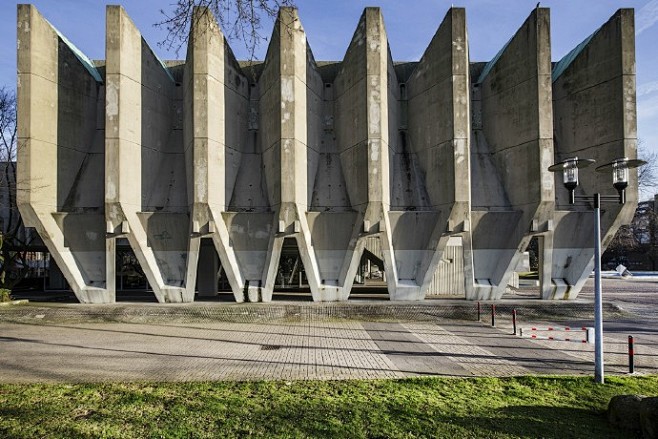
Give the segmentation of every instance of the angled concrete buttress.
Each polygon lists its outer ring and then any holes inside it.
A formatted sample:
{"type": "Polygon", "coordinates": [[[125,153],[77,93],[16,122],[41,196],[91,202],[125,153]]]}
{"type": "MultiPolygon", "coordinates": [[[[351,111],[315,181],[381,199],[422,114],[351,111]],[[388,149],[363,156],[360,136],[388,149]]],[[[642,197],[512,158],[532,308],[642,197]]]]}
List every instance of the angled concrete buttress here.
{"type": "Polygon", "coordinates": [[[194,296],[194,283],[187,281],[187,265],[191,261],[196,266],[197,247],[190,247],[190,233],[183,143],[182,92],[169,69],[156,57],[121,6],[107,6],[106,62],[106,153],[105,184],[106,226],[110,241],[120,237],[127,238],[159,302],[190,302],[194,296]]]}
{"type": "Polygon", "coordinates": [[[308,183],[307,165],[308,133],[307,118],[309,110],[314,110],[317,116],[320,101],[311,99],[310,103],[314,108],[307,107],[307,94],[316,94],[322,90],[322,83],[314,69],[314,61],[306,43],[306,37],[295,8],[281,8],[275,24],[258,86],[260,126],[258,132],[263,155],[263,161],[269,199],[274,216],[273,232],[270,236],[270,246],[265,268],[265,287],[262,293],[262,301],[270,301],[277,273],[282,246],[286,237],[294,238],[298,246],[301,259],[306,271],[314,300],[332,299],[321,297],[318,287],[317,271],[310,247],[310,233],[305,215],[308,208],[308,183]]]}
{"type": "Polygon", "coordinates": [[[397,220],[394,236],[394,245],[399,273],[405,261],[408,269],[417,269],[411,274],[424,295],[442,257],[451,236],[460,238],[463,247],[464,289],[468,297],[473,296],[473,282],[470,225],[470,157],[469,153],[470,131],[470,86],[468,40],[466,30],[466,11],[462,8],[451,8],[406,84],[401,102],[403,110],[400,126],[400,153],[396,154],[397,163],[410,163],[409,170],[396,168],[396,177],[415,176],[402,185],[394,185],[402,200],[404,194],[415,194],[414,198],[402,203],[393,203],[405,211],[390,212],[391,218],[397,220]],[[403,250],[411,241],[410,237],[417,237],[415,251],[403,250]],[[424,255],[418,252],[422,248],[424,255]]]}
{"type": "MultiPolygon", "coordinates": [[[[553,97],[555,162],[576,156],[596,160],[596,167],[622,157],[636,158],[635,42],[633,9],[620,9],[600,28],[557,63],[553,70],[553,97]]],[[[562,299],[575,298],[594,267],[593,252],[593,217],[591,205],[573,206],[568,205],[567,191],[562,188],[562,175],[555,175],[557,209],[555,213],[555,228],[552,246],[552,277],[554,288],[544,299],[562,299]]],[[[631,170],[625,204],[603,203],[601,222],[602,249],[606,248],[620,226],[631,221],[638,201],[637,186],[637,170],[631,170]]],[[[588,168],[579,173],[580,184],[576,195],[616,195],[610,173],[600,173],[588,168]]]]}
{"type": "Polygon", "coordinates": [[[35,227],[80,302],[87,303],[106,303],[115,301],[114,243],[105,241],[103,190],[104,158],[104,112],[105,90],[100,70],[41,16],[33,5],[18,5],[18,142],[17,203],[26,226],[35,227]]]}
{"type": "MultiPolygon", "coordinates": [[[[358,213],[350,242],[355,248],[351,255],[349,273],[358,261],[369,237],[378,237],[381,246],[389,295],[392,300],[410,299],[415,300],[420,298],[419,289],[413,287],[412,282],[399,282],[395,263],[391,230],[388,213],[391,203],[390,183],[391,179],[390,163],[396,148],[390,144],[390,128],[396,131],[399,114],[399,88],[389,49],[381,11],[377,8],[366,8],[360,20],[334,83],[336,141],[351,207],[358,213]]],[[[397,144],[397,135],[391,140],[397,144]]]]}
{"type": "MultiPolygon", "coordinates": [[[[250,269],[254,264],[249,262],[250,255],[239,247],[247,244],[243,238],[231,241],[224,216],[231,198],[243,157],[248,167],[250,159],[249,151],[242,146],[249,143],[248,121],[249,101],[249,83],[231,52],[212,14],[208,9],[195,8],[189,41],[184,76],[184,132],[189,198],[193,200],[191,240],[197,248],[202,237],[211,237],[237,302],[244,302],[244,289],[248,281],[260,280],[262,263],[255,273],[250,269]]],[[[257,244],[269,240],[269,233],[264,229],[259,235],[249,228],[254,226],[242,220],[239,213],[228,217],[234,228],[251,234],[252,242],[257,244]]],[[[254,197],[249,192],[246,204],[252,209],[258,208],[253,204],[254,197]]],[[[245,165],[244,173],[259,174],[258,168],[248,170],[245,165]]],[[[188,269],[196,273],[197,267],[190,262],[188,269]]],[[[214,276],[210,276],[215,289],[217,284],[214,276]]],[[[262,188],[257,184],[256,193],[262,188]]]]}
{"type": "Polygon", "coordinates": [[[547,169],[553,162],[551,91],[550,26],[548,8],[536,8],[522,26],[495,58],[484,66],[473,88],[473,115],[471,152],[472,180],[472,237],[475,286],[475,299],[496,299],[502,296],[512,273],[533,235],[550,232],[550,218],[554,204],[554,177],[547,169]]]}

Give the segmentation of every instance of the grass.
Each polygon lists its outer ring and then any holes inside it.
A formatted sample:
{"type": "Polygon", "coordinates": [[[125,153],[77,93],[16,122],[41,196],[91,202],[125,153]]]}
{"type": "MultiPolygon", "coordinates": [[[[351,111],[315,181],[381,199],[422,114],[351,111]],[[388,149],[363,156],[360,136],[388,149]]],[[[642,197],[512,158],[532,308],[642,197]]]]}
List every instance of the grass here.
{"type": "Polygon", "coordinates": [[[220,438],[258,437],[313,438],[488,438],[526,437],[531,438],[586,438],[627,437],[625,432],[609,427],[603,412],[613,395],[632,393],[658,396],[658,376],[608,377],[606,385],[595,385],[590,377],[529,377],[511,378],[427,378],[396,380],[356,381],[164,383],[78,384],[74,385],[30,384],[0,385],[0,438],[62,437],[171,438],[209,437],[220,438]]]}

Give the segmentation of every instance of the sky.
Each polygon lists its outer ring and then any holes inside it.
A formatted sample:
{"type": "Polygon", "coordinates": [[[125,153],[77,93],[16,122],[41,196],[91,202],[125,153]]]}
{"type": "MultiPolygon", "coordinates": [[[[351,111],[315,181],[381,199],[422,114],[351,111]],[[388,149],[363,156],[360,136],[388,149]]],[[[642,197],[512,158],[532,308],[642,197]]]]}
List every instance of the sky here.
{"type": "MultiPolygon", "coordinates": [[[[436,0],[331,0],[296,0],[301,21],[316,60],[342,60],[362,12],[366,6],[379,6],[382,10],[393,59],[397,61],[415,61],[419,60],[451,5],[466,8],[467,26],[471,61],[489,61],[513,35],[536,6],[536,0],[474,0],[452,1],[436,0]]],[[[636,52],[638,137],[647,150],[658,153],[658,19],[658,0],[542,0],[540,5],[551,9],[552,61],[557,61],[602,25],[620,8],[634,8],[636,24],[636,52]]],[[[184,49],[178,55],[157,45],[164,39],[167,32],[153,25],[164,17],[160,11],[171,11],[174,0],[32,0],[39,11],[64,35],[91,59],[105,59],[105,4],[122,4],[148,43],[159,57],[163,60],[185,58],[184,49]]],[[[0,0],[0,85],[16,86],[16,0],[0,0]]],[[[247,58],[244,43],[232,41],[231,46],[239,60],[247,58]]],[[[262,60],[267,48],[264,42],[255,56],[262,60]]],[[[263,32],[266,36],[270,34],[273,23],[267,22],[263,32]]]]}

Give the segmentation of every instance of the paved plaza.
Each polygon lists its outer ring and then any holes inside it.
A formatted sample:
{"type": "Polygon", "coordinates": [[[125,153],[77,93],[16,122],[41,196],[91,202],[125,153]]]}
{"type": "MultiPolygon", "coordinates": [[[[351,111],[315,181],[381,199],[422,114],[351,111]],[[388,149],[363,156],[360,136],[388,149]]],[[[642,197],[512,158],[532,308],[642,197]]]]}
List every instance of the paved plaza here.
{"type": "MultiPolygon", "coordinates": [[[[510,317],[501,311],[495,327],[491,326],[489,315],[483,312],[482,320],[431,316],[444,302],[436,301],[437,305],[425,305],[416,311],[424,318],[415,320],[407,311],[404,320],[323,318],[273,319],[259,317],[260,321],[218,321],[214,318],[176,318],[157,315],[162,306],[147,304],[130,304],[130,310],[141,317],[130,322],[103,322],[99,317],[113,308],[106,306],[59,305],[51,307],[33,304],[0,311],[1,382],[183,381],[280,379],[285,380],[398,378],[412,376],[503,376],[533,374],[593,374],[593,344],[523,338],[513,335],[510,317]],[[89,321],[69,317],[76,312],[88,313],[89,321]]],[[[658,320],[655,316],[658,291],[656,283],[614,283],[624,281],[606,281],[608,297],[619,306],[634,309],[615,314],[606,313],[604,344],[607,374],[624,374],[628,370],[627,337],[634,334],[636,346],[636,373],[658,373],[658,320]]],[[[183,308],[212,314],[214,308],[232,306],[219,303],[183,308]]],[[[532,315],[532,320],[519,322],[520,327],[552,324],[532,315]]],[[[566,317],[560,324],[591,325],[591,320],[566,317]]],[[[533,301],[523,303],[519,299],[516,304],[531,310],[533,301]]],[[[578,310],[579,303],[567,304],[578,310]]],[[[388,306],[387,301],[372,306],[388,306]]]]}

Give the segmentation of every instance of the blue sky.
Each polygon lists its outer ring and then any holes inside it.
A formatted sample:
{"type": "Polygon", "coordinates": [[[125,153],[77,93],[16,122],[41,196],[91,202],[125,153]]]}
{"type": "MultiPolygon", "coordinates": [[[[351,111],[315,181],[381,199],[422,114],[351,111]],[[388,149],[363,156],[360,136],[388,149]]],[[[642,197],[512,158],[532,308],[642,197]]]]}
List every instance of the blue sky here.
{"type": "MultiPolygon", "coordinates": [[[[382,8],[393,59],[401,61],[414,61],[419,59],[435,32],[451,4],[466,8],[471,61],[488,61],[494,56],[524,21],[536,4],[536,0],[467,0],[454,2],[434,0],[390,0],[386,1],[336,0],[331,1],[297,0],[300,16],[316,60],[342,60],[364,6],[378,6],[382,8]]],[[[619,7],[635,7],[636,27],[638,125],[638,136],[649,150],[658,152],[658,23],[658,0],[541,0],[541,6],[551,8],[552,59],[557,61],[610,18],[619,7]]],[[[164,32],[152,25],[161,19],[160,9],[168,10],[173,0],[134,0],[130,1],[78,0],[34,0],[33,2],[44,16],[91,59],[104,59],[105,19],[105,4],[122,4],[156,53],[163,59],[184,58],[184,50],[179,57],[158,47],[156,43],[164,39],[164,32]]],[[[14,0],[0,0],[4,7],[0,19],[0,85],[16,86],[16,13],[14,0]]],[[[243,44],[235,40],[231,45],[239,58],[246,58],[243,44]]],[[[263,44],[256,57],[263,58],[266,48],[263,44]]],[[[269,35],[272,24],[268,22],[264,34],[269,35]]]]}

